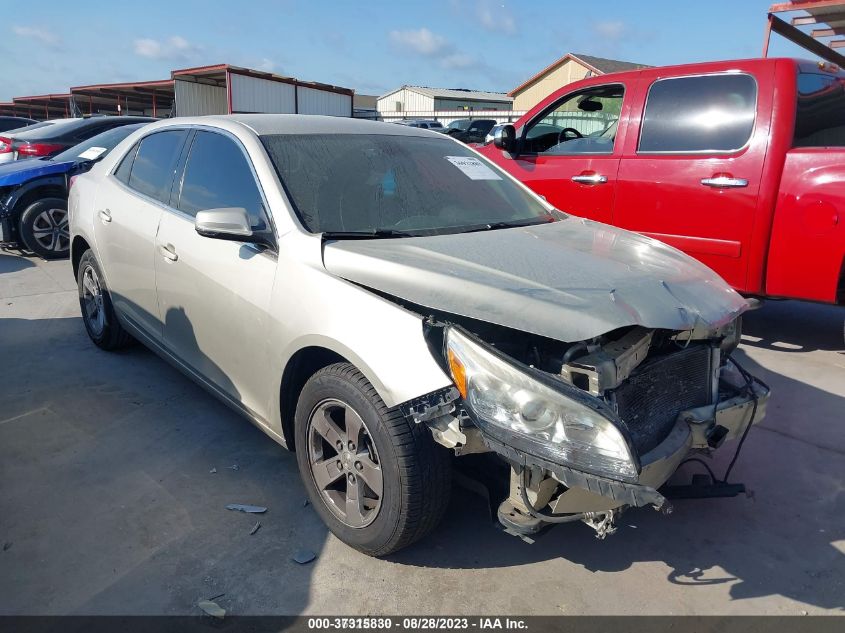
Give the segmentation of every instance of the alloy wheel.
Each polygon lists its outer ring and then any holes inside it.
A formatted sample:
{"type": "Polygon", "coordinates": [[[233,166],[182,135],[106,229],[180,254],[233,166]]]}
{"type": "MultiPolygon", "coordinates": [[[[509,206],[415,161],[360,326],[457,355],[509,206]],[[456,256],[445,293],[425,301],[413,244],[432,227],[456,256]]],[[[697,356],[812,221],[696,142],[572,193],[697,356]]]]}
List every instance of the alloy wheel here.
{"type": "Polygon", "coordinates": [[[102,335],[105,325],[104,302],[102,290],[98,274],[92,266],[88,265],[83,272],[82,287],[82,302],[84,309],[84,317],[92,333],[96,336],[102,335]]]}
{"type": "Polygon", "coordinates": [[[33,237],[41,247],[48,251],[55,252],[63,252],[68,250],[70,241],[67,210],[56,208],[43,210],[34,220],[32,228],[33,237]]]}
{"type": "Polygon", "coordinates": [[[360,415],[349,404],[330,398],[318,404],[309,417],[307,432],[308,444],[308,459],[313,480],[326,506],[344,524],[354,528],[365,528],[374,521],[381,506],[383,491],[383,475],[377,452],[368,429],[360,415]]]}

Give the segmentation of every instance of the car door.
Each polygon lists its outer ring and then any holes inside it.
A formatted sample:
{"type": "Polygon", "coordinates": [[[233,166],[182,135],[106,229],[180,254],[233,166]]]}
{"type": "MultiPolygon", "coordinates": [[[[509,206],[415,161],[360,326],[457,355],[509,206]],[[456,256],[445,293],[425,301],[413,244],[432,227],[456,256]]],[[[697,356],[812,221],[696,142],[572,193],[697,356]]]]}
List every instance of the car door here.
{"type": "Polygon", "coordinates": [[[627,82],[596,84],[564,95],[537,114],[518,131],[518,155],[513,159],[498,162],[559,210],[602,222],[611,223],[622,142],[616,132],[620,118],[627,103],[627,82]]]}
{"type": "Polygon", "coordinates": [[[640,232],[665,242],[695,257],[716,271],[733,287],[740,290],[747,289],[747,272],[764,158],[769,136],[768,125],[755,125],[757,112],[771,111],[771,90],[759,90],[756,77],[766,69],[750,62],[739,64],[735,71],[663,77],[659,69],[643,71],[634,111],[644,113],[632,122],[620,168],[614,223],[621,227],[640,232]]]}
{"type": "Polygon", "coordinates": [[[158,306],[162,321],[165,346],[190,368],[230,397],[266,419],[269,396],[265,371],[271,351],[267,349],[267,312],[276,271],[277,257],[272,249],[247,243],[202,237],[195,230],[195,215],[202,210],[237,207],[246,209],[255,228],[270,226],[263,195],[246,152],[238,140],[226,133],[201,129],[193,135],[172,207],[163,214],[157,235],[155,262],[158,306]]]}
{"type": "Polygon", "coordinates": [[[186,131],[170,129],[145,136],[122,159],[115,170],[106,177],[97,194],[94,234],[112,300],[119,313],[156,341],[161,341],[162,329],[156,296],[155,277],[155,239],[163,209],[169,202],[177,162],[186,137],[186,131]]]}

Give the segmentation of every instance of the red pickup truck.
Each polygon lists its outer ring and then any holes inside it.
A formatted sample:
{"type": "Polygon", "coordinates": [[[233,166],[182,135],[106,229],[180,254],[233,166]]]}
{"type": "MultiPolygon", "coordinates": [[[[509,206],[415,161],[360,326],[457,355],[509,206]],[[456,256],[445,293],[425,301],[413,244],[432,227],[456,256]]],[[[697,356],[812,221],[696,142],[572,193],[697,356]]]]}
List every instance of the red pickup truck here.
{"type": "Polygon", "coordinates": [[[737,290],[748,295],[796,298],[845,304],[845,74],[832,64],[783,59],[755,59],[654,68],[592,77],[568,85],[549,96],[514,124],[494,128],[493,141],[477,149],[562,210],[648,235],[689,253],[716,271],[737,290]]]}

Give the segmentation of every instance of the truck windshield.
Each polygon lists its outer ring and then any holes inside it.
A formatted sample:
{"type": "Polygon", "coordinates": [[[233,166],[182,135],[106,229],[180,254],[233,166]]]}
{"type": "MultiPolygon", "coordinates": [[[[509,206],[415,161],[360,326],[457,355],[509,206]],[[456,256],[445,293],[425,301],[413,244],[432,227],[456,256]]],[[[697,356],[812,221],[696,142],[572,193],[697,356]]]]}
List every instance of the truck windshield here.
{"type": "Polygon", "coordinates": [[[347,134],[313,135],[268,135],[261,138],[302,223],[310,232],[383,237],[437,234],[510,227],[554,221],[558,216],[493,165],[467,148],[449,139],[410,136],[347,134]]]}
{"type": "Polygon", "coordinates": [[[798,95],[794,142],[795,147],[845,146],[845,78],[827,74],[802,72],[798,74],[798,95]]]}

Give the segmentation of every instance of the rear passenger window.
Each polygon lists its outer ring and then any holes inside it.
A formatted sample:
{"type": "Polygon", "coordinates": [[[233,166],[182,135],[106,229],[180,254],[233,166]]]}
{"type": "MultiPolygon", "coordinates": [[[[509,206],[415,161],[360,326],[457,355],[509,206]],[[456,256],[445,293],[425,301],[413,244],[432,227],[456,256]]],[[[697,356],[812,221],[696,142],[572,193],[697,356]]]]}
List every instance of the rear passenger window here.
{"type": "Polygon", "coordinates": [[[798,73],[798,91],[797,110],[794,140],[794,147],[845,146],[845,79],[836,76],[811,73],[798,73]]]}
{"type": "Polygon", "coordinates": [[[755,120],[757,93],[756,81],[752,76],[745,74],[720,74],[700,76],[671,78],[655,81],[649,89],[641,131],[638,151],[659,153],[728,152],[741,149],[750,139],[755,120]]]}
{"type": "Polygon", "coordinates": [[[184,175],[178,209],[194,217],[198,211],[219,208],[244,208],[256,227],[263,225],[262,199],[251,169],[243,152],[233,140],[221,134],[198,131],[191,147],[184,175]]]}
{"type": "Polygon", "coordinates": [[[140,143],[132,166],[128,185],[139,192],[169,205],[170,192],[175,168],[185,134],[180,130],[155,133],[143,138],[140,143]]]}
{"type": "Polygon", "coordinates": [[[114,174],[116,178],[125,184],[129,185],[129,178],[134,159],[139,145],[136,143],[124,157],[114,174]]]}

